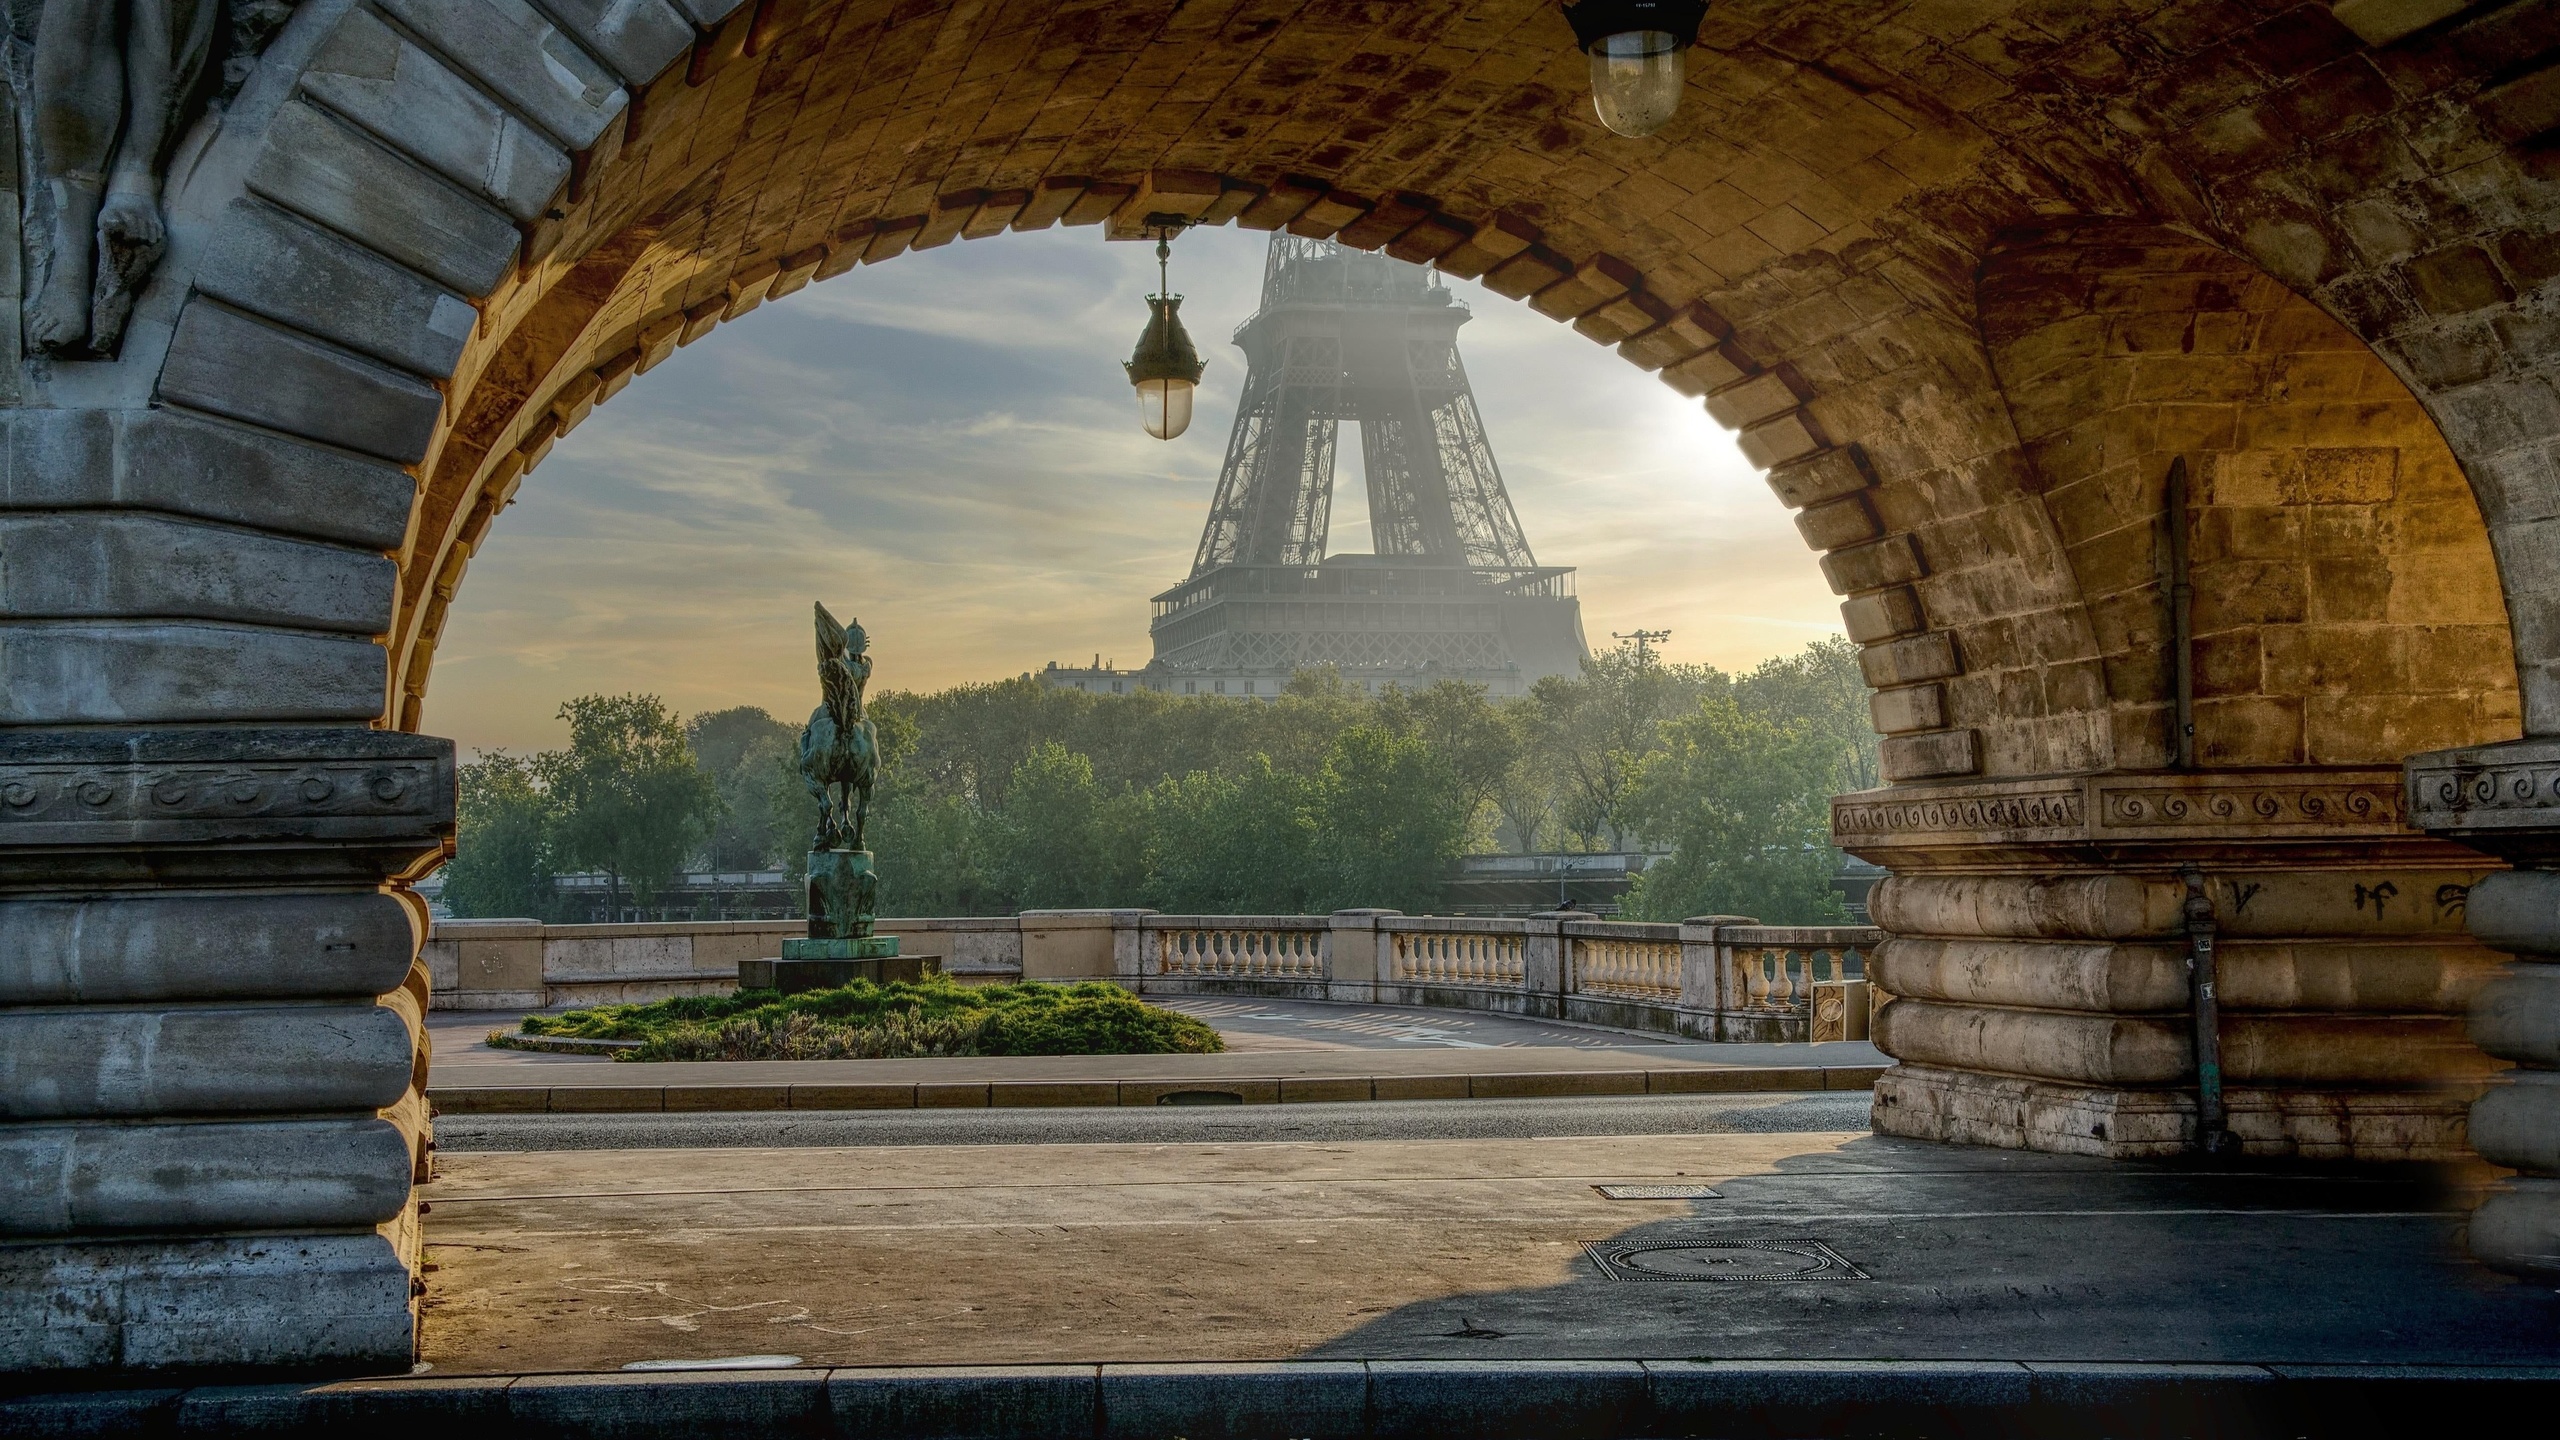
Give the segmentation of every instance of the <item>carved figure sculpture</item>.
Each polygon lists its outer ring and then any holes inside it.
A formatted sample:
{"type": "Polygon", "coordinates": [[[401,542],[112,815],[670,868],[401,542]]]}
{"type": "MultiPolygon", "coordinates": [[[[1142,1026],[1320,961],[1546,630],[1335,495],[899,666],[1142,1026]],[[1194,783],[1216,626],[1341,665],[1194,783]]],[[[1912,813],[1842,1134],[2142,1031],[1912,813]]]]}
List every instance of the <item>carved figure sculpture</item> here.
{"type": "Polygon", "coordinates": [[[839,626],[821,602],[815,606],[819,678],[825,701],[813,712],[799,739],[799,764],[804,783],[822,807],[813,851],[862,850],[868,807],[880,763],[875,729],[864,713],[864,690],[872,670],[865,633],[858,622],[839,626]]]}
{"type": "Polygon", "coordinates": [[[160,205],[163,168],[188,110],[202,97],[198,86],[214,36],[218,0],[43,0],[33,47],[28,120],[40,194],[30,196],[30,257],[41,272],[24,311],[25,336],[30,351],[61,355],[114,353],[136,294],[166,248],[166,228],[160,205]]]}

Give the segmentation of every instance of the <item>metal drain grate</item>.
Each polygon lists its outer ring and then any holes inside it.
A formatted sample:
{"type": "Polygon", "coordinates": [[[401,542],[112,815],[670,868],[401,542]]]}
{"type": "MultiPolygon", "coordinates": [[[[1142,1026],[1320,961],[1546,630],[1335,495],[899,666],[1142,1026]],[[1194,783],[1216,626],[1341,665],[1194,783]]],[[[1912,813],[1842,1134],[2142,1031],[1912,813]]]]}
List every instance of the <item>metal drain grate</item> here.
{"type": "Polygon", "coordinates": [[[1649,1200],[1711,1198],[1721,1198],[1720,1192],[1708,1185],[1697,1183],[1635,1183],[1631,1184],[1597,1184],[1593,1188],[1606,1198],[1617,1200],[1649,1200]]]}
{"type": "Polygon", "coordinates": [[[1781,1282],[1872,1278],[1821,1241],[1796,1239],[1736,1239],[1716,1241],[1649,1242],[1611,1242],[1586,1245],[1586,1251],[1604,1275],[1614,1280],[1688,1282],[1781,1282]]]}

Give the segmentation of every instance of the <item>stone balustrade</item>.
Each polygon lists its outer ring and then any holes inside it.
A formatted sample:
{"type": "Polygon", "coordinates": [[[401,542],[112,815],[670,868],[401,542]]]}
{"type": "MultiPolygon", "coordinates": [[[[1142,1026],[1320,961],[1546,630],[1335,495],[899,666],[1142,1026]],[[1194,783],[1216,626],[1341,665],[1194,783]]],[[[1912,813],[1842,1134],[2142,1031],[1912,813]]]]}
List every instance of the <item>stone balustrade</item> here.
{"type": "MultiPolygon", "coordinates": [[[[1012,917],[887,919],[878,928],[962,980],[1113,980],[1143,994],[1217,994],[1450,1007],[1599,1024],[1706,1040],[1795,1041],[1867,1038],[1871,1005],[1864,964],[1882,933],[1865,927],[1765,927],[1718,915],[1672,925],[1605,922],[1559,913],[1512,919],[1413,917],[1376,909],[1322,916],[1174,916],[1139,910],[1026,912],[1012,917]]],[[[439,1008],[508,1010],[641,1001],[734,988],[740,962],[779,954],[781,941],[803,932],[802,922],[686,922],[621,925],[546,925],[524,920],[438,921],[423,951],[439,1008]]]]}

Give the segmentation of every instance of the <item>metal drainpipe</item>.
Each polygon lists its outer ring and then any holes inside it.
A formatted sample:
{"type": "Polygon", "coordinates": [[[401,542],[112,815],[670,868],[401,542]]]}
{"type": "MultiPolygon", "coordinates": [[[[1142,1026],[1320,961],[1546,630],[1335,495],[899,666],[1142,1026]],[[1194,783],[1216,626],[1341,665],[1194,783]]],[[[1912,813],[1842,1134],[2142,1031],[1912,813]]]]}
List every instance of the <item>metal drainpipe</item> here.
{"type": "Polygon", "coordinates": [[[2171,656],[2174,670],[2176,767],[2182,770],[2195,768],[2192,588],[2188,533],[2188,472],[2184,457],[2177,457],[2168,471],[2165,504],[2169,552],[2172,643],[2171,656]]]}
{"type": "Polygon", "coordinates": [[[2198,1101],[2197,1148],[2203,1154],[2219,1156],[2237,1149],[2236,1139],[2227,1128],[2219,1050],[2215,911],[2200,868],[2190,865],[2180,871],[2187,890],[2184,906],[2187,958],[2193,1001],[2193,1040],[2198,1101]]]}
{"type": "MultiPolygon", "coordinates": [[[[2180,869],[2186,892],[2183,911],[2192,1004],[2192,1030],[2197,1092],[2197,1149],[2208,1156],[2237,1150],[2237,1141],[2227,1127],[2219,1049],[2218,970],[2215,948],[2216,916],[2200,867],[2190,864],[2180,869]]],[[[2168,533],[2173,669],[2174,673],[2176,769],[2188,770],[2195,767],[2194,699],[2191,560],[2189,546],[2189,475],[2183,456],[2174,458],[2167,475],[2164,509],[2168,533]]]]}

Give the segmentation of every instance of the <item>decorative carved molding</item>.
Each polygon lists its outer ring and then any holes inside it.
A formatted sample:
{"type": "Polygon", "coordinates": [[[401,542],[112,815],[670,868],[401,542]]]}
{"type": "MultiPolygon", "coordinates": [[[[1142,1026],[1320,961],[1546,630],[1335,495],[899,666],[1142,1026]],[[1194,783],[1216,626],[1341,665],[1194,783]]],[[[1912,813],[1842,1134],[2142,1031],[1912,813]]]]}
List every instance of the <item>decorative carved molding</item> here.
{"type": "Polygon", "coordinates": [[[58,823],[126,823],[171,820],[285,820],[345,817],[433,816],[441,809],[435,790],[439,766],[425,759],[376,763],[223,764],[191,766],[44,764],[0,766],[0,828],[58,823]]]}
{"type": "Polygon", "coordinates": [[[1938,796],[1865,802],[1846,796],[1834,802],[1832,820],[1835,836],[1843,840],[1868,836],[1908,835],[1914,832],[1962,832],[2075,829],[2082,824],[2083,798],[2077,788],[2040,794],[1938,796]]]}
{"type": "Polygon", "coordinates": [[[443,854],[454,831],[455,766],[451,742],[408,734],[343,728],[243,729],[187,731],[0,731],[0,889],[45,889],[65,884],[299,882],[394,878],[412,872],[443,854]]]}
{"type": "Polygon", "coordinates": [[[2111,786],[2100,788],[2102,824],[2108,827],[2187,826],[2223,822],[2248,825],[2323,826],[2359,829],[2404,823],[2399,785],[2377,781],[2358,785],[2287,784],[2250,786],[2204,792],[2111,786]]]}
{"type": "Polygon", "coordinates": [[[2222,864],[2317,863],[2356,857],[2450,863],[2463,857],[2458,849],[2412,830],[2398,773],[2377,767],[2296,770],[2129,772],[1891,788],[1836,798],[1832,807],[1834,838],[1843,848],[1896,869],[2011,869],[2053,865],[2154,866],[2209,861],[2222,864]]]}
{"type": "Polygon", "coordinates": [[[2560,858],[2560,740],[2528,739],[2497,745],[2411,756],[2405,767],[2405,794],[2411,824],[2429,832],[2454,838],[2517,863],[2541,866],[2560,858]]]}

